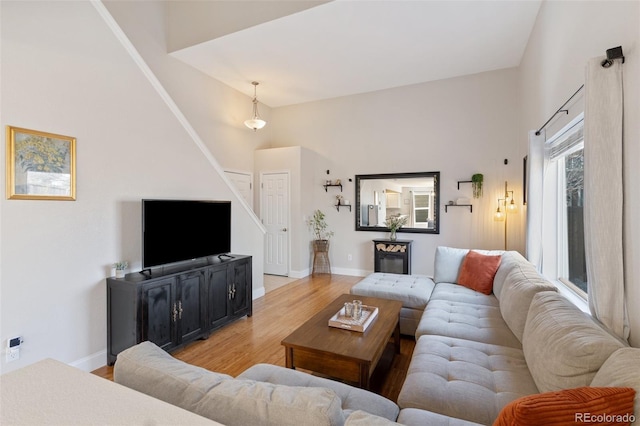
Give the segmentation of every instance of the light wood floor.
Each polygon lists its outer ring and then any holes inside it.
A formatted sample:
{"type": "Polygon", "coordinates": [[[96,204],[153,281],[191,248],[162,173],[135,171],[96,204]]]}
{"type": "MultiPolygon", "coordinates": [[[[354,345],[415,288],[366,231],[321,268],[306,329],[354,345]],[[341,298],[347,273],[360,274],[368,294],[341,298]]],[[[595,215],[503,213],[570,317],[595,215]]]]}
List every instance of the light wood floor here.
{"type": "MultiPolygon", "coordinates": [[[[194,342],[182,349],[171,353],[178,359],[210,370],[235,376],[256,363],[266,363],[285,366],[285,351],[280,342],[307,319],[341,294],[348,293],[350,288],[362,278],[357,277],[334,275],[322,275],[320,276],[303,278],[269,292],[264,297],[254,300],[252,317],[245,317],[214,332],[208,339],[194,342]]],[[[401,387],[404,381],[415,343],[412,338],[403,336],[401,340],[401,353],[393,355],[393,348],[390,344],[372,378],[372,390],[396,402],[401,387]]],[[[97,375],[112,380],[113,367],[106,366],[92,372],[97,375]]]]}
{"type": "Polygon", "coordinates": [[[278,276],[274,275],[264,274],[263,277],[263,284],[265,289],[265,293],[268,293],[277,289],[278,288],[296,281],[296,279],[283,276],[278,276]]]}

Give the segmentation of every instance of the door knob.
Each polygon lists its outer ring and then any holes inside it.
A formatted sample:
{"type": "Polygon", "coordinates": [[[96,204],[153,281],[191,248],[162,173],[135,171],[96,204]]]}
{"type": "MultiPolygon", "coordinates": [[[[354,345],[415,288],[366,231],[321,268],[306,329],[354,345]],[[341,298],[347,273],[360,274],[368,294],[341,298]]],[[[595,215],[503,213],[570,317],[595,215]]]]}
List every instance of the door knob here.
{"type": "Polygon", "coordinates": [[[287,232],[287,228],[283,228],[282,230],[283,232],[287,232]]]}

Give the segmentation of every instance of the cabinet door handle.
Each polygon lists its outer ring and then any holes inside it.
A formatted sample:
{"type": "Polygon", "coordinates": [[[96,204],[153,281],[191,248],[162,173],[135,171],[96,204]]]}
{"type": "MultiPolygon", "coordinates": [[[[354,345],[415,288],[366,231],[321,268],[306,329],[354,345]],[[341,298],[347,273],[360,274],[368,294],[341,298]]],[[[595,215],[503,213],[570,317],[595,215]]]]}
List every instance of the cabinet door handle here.
{"type": "Polygon", "coordinates": [[[183,313],[182,305],[181,301],[178,301],[178,318],[181,319],[182,319],[182,311],[183,313]]]}
{"type": "Polygon", "coordinates": [[[178,312],[176,308],[176,303],[173,304],[172,317],[174,323],[175,323],[177,319],[178,312]]]}
{"type": "Polygon", "coordinates": [[[229,285],[228,290],[228,299],[231,300],[232,298],[232,289],[231,285],[229,285]]]}

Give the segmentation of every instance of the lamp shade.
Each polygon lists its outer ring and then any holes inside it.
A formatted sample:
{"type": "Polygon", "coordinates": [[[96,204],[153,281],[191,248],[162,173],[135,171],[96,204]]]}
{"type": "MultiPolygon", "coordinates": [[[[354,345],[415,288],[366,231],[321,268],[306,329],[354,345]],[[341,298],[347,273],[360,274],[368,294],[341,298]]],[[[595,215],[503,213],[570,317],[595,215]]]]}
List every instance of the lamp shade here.
{"type": "Polygon", "coordinates": [[[263,120],[259,118],[254,118],[246,120],[245,119],[244,124],[249,128],[255,130],[261,129],[266,125],[266,121],[263,120]]]}

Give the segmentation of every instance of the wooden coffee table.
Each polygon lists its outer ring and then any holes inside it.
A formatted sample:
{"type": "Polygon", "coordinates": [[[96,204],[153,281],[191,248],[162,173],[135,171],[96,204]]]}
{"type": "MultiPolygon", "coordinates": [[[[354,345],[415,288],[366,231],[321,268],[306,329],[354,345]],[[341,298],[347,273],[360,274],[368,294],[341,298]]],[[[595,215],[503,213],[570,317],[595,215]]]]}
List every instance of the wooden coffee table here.
{"type": "Polygon", "coordinates": [[[371,376],[391,337],[394,339],[396,353],[400,353],[399,313],[403,303],[397,301],[346,294],[339,297],[307,321],[282,341],[285,348],[286,366],[293,369],[300,368],[357,384],[361,388],[369,389],[371,376]],[[354,299],[362,300],[363,304],[378,307],[378,315],[364,332],[351,331],[328,326],[329,319],[346,303],[354,299]]]}

